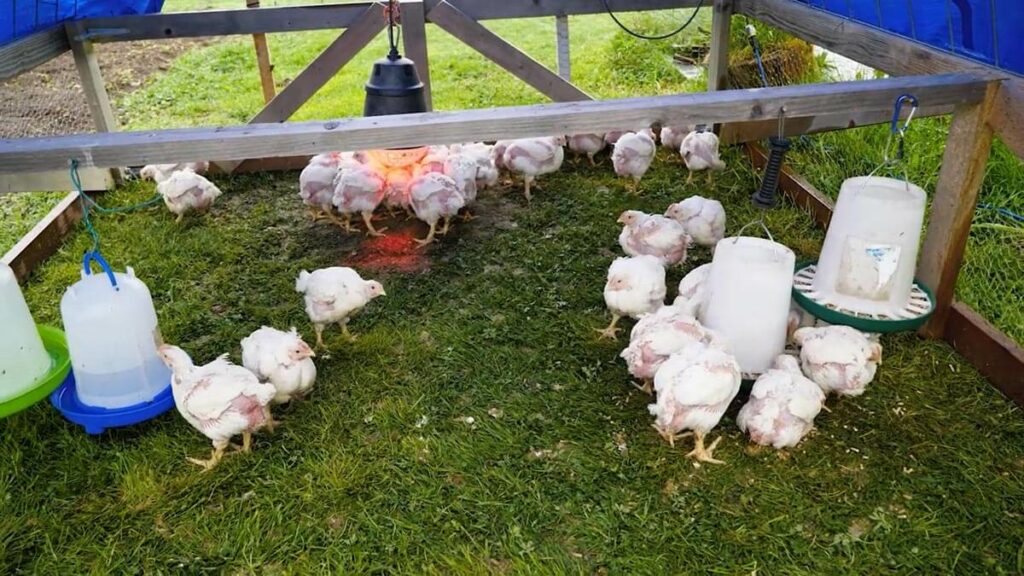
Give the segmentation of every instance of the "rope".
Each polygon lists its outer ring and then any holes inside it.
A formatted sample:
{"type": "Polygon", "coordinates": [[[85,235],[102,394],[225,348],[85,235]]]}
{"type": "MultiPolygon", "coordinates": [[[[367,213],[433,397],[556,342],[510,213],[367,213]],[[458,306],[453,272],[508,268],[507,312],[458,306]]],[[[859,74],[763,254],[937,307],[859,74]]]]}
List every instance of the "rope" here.
{"type": "Polygon", "coordinates": [[[608,14],[617,25],[624,31],[635,38],[654,41],[667,39],[684,31],[694,20],[699,11],[703,6],[704,0],[699,0],[698,4],[689,18],[678,28],[671,32],[665,34],[650,36],[633,31],[623,24],[614,13],[611,8],[608,0],[602,0],[605,8],[608,14]]]}
{"type": "Polygon", "coordinates": [[[90,252],[99,253],[100,237],[92,222],[90,211],[94,210],[101,214],[122,214],[146,209],[162,201],[162,196],[158,194],[143,202],[128,206],[108,208],[102,207],[90,197],[84,193],[78,171],[78,162],[75,158],[70,163],[70,179],[81,204],[83,223],[93,242],[90,252]]]}

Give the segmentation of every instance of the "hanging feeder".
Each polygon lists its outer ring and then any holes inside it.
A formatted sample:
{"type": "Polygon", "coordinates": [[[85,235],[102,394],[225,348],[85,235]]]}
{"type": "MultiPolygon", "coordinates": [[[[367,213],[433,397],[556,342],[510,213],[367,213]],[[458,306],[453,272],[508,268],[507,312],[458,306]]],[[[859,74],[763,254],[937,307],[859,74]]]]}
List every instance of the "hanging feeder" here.
{"type": "Polygon", "coordinates": [[[51,397],[51,402],[69,420],[85,427],[87,434],[98,434],[109,428],[135,424],[159,415],[175,406],[170,391],[171,373],[156,354],[161,341],[155,310],[147,287],[135,277],[131,267],[124,273],[114,273],[99,253],[90,251],[85,254],[81,280],[67,289],[61,301],[61,311],[69,348],[73,373],[51,397]],[[95,261],[104,271],[103,275],[93,275],[89,267],[95,261]]]}
{"type": "MultiPolygon", "coordinates": [[[[811,314],[828,322],[852,326],[869,332],[889,332],[914,329],[924,323],[933,310],[933,297],[927,289],[914,281],[914,276],[926,204],[926,192],[904,179],[875,176],[877,169],[868,176],[848,179],[843,183],[818,262],[799,267],[794,278],[794,299],[811,314]]],[[[892,133],[882,168],[895,166],[903,157],[903,136],[917,106],[917,100],[905,94],[897,102],[892,124],[892,133]],[[897,126],[902,102],[912,102],[913,108],[904,126],[897,126]],[[893,136],[899,140],[897,155],[890,160],[888,153],[893,136]]]]}
{"type": "Polygon", "coordinates": [[[57,328],[35,324],[13,272],[6,264],[0,263],[0,324],[3,328],[0,332],[0,418],[16,413],[43,399],[54,390],[67,375],[70,368],[70,362],[64,336],[57,328]]]}

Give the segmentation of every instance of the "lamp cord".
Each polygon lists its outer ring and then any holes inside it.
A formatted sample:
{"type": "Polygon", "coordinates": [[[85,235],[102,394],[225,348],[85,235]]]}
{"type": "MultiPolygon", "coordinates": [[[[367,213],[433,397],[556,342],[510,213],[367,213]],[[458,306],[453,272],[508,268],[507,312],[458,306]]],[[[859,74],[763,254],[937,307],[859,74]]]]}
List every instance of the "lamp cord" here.
{"type": "Polygon", "coordinates": [[[697,5],[688,20],[678,28],[671,32],[665,34],[650,36],[639,33],[632,30],[625,26],[614,13],[611,8],[608,0],[602,0],[605,8],[608,14],[617,25],[624,31],[635,38],[654,41],[667,39],[680,33],[686,29],[694,20],[699,11],[703,6],[705,0],[699,0],[697,5]]]}

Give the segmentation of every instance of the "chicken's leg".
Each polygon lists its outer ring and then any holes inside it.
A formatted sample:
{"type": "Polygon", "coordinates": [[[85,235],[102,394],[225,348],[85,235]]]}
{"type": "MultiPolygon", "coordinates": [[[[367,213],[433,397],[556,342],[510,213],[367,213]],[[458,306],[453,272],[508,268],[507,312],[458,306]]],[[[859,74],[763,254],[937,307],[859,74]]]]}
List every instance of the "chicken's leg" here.
{"type": "Polygon", "coordinates": [[[634,382],[632,383],[634,387],[648,395],[653,395],[653,382],[649,379],[643,379],[643,385],[639,385],[634,382]]]}
{"type": "Polygon", "coordinates": [[[367,235],[375,237],[379,237],[384,236],[383,232],[388,228],[382,228],[379,230],[375,229],[372,223],[372,212],[367,212],[365,211],[361,213],[364,222],[367,228],[367,235]]]}
{"type": "Polygon", "coordinates": [[[345,215],[345,221],[339,220],[332,210],[328,209],[323,211],[324,215],[334,224],[346,232],[350,232],[351,228],[348,215],[345,215]]]}
{"type": "MultiPolygon", "coordinates": [[[[247,453],[251,451],[252,441],[252,433],[249,431],[244,431],[242,435],[243,435],[243,443],[241,451],[247,453]]],[[[272,431],[272,419],[268,419],[268,430],[272,431]]]]}
{"type": "Polygon", "coordinates": [[[357,338],[357,336],[352,334],[349,330],[347,325],[347,321],[341,324],[342,334],[351,342],[355,341],[357,338]]]}
{"type": "Polygon", "coordinates": [[[184,213],[179,213],[175,221],[176,224],[180,224],[182,221],[184,217],[184,213]]]}
{"type": "Polygon", "coordinates": [[[691,169],[688,173],[688,177],[686,181],[686,185],[691,185],[693,182],[693,172],[691,169]]]}
{"type": "Polygon", "coordinates": [[[314,324],[314,327],[316,335],[316,344],[318,348],[325,348],[325,346],[322,338],[322,334],[325,326],[322,324],[314,324]]]}
{"type": "Polygon", "coordinates": [[[694,434],[695,438],[695,448],[685,456],[691,457],[700,462],[705,462],[715,464],[724,464],[725,462],[713,458],[713,451],[722,439],[721,437],[717,438],[710,446],[705,448],[704,443],[704,433],[695,430],[694,434]]]}
{"type": "Polygon", "coordinates": [[[309,211],[311,218],[312,222],[316,222],[323,217],[322,211],[312,207],[309,207],[309,211]]]}
{"type": "Polygon", "coordinates": [[[449,231],[451,218],[449,217],[445,217],[444,220],[444,224],[442,228],[439,233],[440,235],[445,236],[449,231]]]}
{"type": "MultiPolygon", "coordinates": [[[[281,424],[281,422],[273,419],[272,413],[269,405],[264,406],[264,414],[265,422],[264,426],[269,434],[273,434],[277,426],[281,424]]],[[[242,452],[248,452],[250,449],[246,447],[246,443],[251,440],[245,436],[250,433],[243,433],[243,443],[242,452]]]]}
{"type": "Polygon", "coordinates": [[[600,335],[600,339],[616,339],[619,328],[616,327],[618,322],[621,318],[619,315],[613,314],[612,316],[612,320],[608,327],[601,329],[595,329],[600,335]]]}
{"type": "Polygon", "coordinates": [[[425,246],[433,242],[435,237],[436,231],[436,221],[430,224],[430,229],[428,235],[423,239],[415,239],[414,241],[421,246],[425,246]]]}
{"type": "Polygon", "coordinates": [[[588,154],[589,161],[591,165],[592,166],[596,166],[597,162],[595,160],[595,155],[593,154],[588,154]]]}
{"type": "Polygon", "coordinates": [[[215,441],[213,444],[213,449],[211,453],[211,457],[207,460],[205,460],[194,458],[187,458],[188,462],[195,464],[204,468],[204,471],[208,471],[217,466],[223,457],[225,450],[229,443],[226,439],[223,441],[215,441]]]}
{"type": "Polygon", "coordinates": [[[531,185],[533,181],[532,177],[528,175],[524,175],[524,194],[528,204],[531,200],[531,185]]]}
{"type": "Polygon", "coordinates": [[[630,187],[630,192],[634,195],[640,195],[640,178],[635,178],[632,183],[630,187]]]}
{"type": "Polygon", "coordinates": [[[684,438],[692,434],[692,432],[686,432],[677,435],[670,432],[661,428],[656,424],[652,425],[662,438],[671,445],[669,446],[674,448],[674,444],[675,440],[679,439],[684,438]]]}
{"type": "Polygon", "coordinates": [[[715,172],[711,169],[708,169],[707,172],[706,177],[706,181],[709,186],[713,183],[713,172],[715,172]]]}

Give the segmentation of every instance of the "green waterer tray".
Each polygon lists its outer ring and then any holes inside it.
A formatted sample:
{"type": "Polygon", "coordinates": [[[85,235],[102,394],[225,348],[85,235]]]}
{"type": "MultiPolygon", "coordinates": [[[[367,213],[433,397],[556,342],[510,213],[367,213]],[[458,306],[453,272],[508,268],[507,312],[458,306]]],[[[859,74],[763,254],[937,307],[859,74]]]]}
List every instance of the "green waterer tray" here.
{"type": "Polygon", "coordinates": [[[43,343],[51,359],[51,366],[48,372],[36,381],[34,385],[20,395],[0,403],[0,418],[4,418],[27,408],[44,399],[64,381],[70,371],[71,365],[70,357],[65,336],[61,330],[47,325],[36,325],[43,343]]]}

